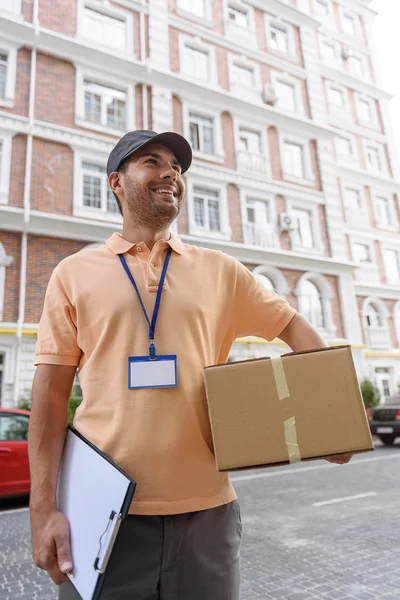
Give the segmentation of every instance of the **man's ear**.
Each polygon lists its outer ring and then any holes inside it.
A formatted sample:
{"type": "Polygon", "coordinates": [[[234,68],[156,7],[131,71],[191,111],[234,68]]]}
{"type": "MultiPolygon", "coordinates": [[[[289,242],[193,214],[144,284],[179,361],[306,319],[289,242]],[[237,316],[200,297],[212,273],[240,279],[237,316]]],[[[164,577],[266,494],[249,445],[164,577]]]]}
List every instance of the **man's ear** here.
{"type": "Polygon", "coordinates": [[[120,192],[122,190],[121,185],[120,179],[121,177],[121,173],[117,172],[112,172],[114,173],[111,173],[108,179],[109,184],[111,188],[114,193],[120,192]]]}

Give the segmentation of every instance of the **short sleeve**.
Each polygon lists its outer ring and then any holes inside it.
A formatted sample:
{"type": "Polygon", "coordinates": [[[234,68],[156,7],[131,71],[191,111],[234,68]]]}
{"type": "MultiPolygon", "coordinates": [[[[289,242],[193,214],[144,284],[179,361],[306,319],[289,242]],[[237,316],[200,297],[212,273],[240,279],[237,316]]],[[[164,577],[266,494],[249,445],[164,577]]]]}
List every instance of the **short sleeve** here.
{"type": "Polygon", "coordinates": [[[45,297],[43,313],[40,320],[38,332],[38,340],[36,346],[36,356],[35,365],[42,364],[48,364],[72,366],[78,366],[80,361],[81,351],[77,342],[76,311],[70,299],[59,275],[54,271],[49,281],[45,297]]]}
{"type": "Polygon", "coordinates": [[[236,281],[235,307],[234,312],[234,326],[237,337],[254,336],[261,337],[270,341],[276,338],[289,323],[296,313],[295,309],[292,308],[287,301],[281,298],[275,293],[266,289],[248,269],[238,261],[235,261],[237,270],[236,281]]]}

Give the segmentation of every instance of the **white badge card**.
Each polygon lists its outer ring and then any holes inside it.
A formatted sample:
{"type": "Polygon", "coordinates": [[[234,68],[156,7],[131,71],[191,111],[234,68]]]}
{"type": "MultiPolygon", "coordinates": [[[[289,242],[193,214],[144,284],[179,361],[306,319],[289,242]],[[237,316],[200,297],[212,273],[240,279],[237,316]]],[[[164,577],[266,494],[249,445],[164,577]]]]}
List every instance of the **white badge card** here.
{"type": "Polygon", "coordinates": [[[155,388],[163,388],[176,387],[178,383],[177,366],[177,355],[161,355],[151,360],[149,356],[131,357],[128,358],[128,389],[155,388]]]}

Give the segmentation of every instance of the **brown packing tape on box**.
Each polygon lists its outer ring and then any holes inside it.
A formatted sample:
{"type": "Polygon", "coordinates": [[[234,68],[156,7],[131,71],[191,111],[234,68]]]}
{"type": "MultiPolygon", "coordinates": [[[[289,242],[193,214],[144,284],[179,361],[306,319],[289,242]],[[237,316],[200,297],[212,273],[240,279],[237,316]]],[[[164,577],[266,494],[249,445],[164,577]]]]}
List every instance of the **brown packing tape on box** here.
{"type": "MultiPolygon", "coordinates": [[[[283,422],[284,428],[286,445],[288,452],[288,459],[290,463],[297,463],[301,461],[301,456],[297,438],[296,421],[294,416],[293,416],[283,422]]],[[[271,362],[274,378],[279,400],[283,401],[290,398],[290,394],[286,377],[283,364],[281,357],[272,357],[271,362]]]]}

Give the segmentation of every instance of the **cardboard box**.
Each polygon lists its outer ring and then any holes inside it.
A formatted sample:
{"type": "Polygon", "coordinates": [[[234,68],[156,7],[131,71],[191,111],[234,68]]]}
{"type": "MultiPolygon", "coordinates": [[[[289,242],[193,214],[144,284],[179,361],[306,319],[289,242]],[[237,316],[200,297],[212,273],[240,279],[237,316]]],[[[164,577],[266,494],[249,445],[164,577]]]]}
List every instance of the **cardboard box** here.
{"type": "Polygon", "coordinates": [[[217,468],[222,471],[273,465],[316,459],[349,452],[356,453],[373,450],[373,444],[356,374],[350,346],[341,346],[315,350],[289,353],[277,358],[265,358],[213,366],[205,368],[205,380],[217,468]]]}

